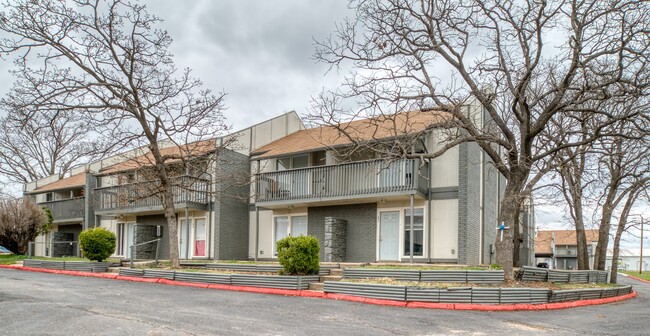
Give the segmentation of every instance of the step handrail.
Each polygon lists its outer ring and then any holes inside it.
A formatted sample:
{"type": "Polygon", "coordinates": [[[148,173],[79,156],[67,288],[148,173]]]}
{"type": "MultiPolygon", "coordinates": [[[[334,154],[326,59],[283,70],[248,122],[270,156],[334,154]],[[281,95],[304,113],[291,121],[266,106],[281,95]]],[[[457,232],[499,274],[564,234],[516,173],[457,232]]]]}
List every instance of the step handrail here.
{"type": "Polygon", "coordinates": [[[156,246],[155,263],[158,264],[159,244],[161,237],[156,239],[129,246],[130,252],[130,268],[133,268],[134,260],[133,262],[134,256],[134,248],[138,246],[149,244],[155,242],[156,242],[156,246]]]}

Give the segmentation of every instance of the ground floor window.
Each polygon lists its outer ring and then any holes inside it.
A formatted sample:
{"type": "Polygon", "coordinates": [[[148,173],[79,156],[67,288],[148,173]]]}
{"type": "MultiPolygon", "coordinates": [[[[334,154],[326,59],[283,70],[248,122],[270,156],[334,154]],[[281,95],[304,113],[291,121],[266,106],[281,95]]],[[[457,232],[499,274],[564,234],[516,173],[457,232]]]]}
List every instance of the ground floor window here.
{"type": "MultiPolygon", "coordinates": [[[[278,216],[274,217],[274,232],[275,238],[274,242],[276,242],[288,236],[294,236],[307,235],[307,215],[288,215],[286,216],[278,216]]],[[[275,243],[274,244],[274,255],[277,255],[277,251],[275,251],[275,243]]]]}
{"type": "Polygon", "coordinates": [[[194,257],[206,257],[206,218],[190,218],[188,222],[184,218],[179,220],[178,230],[179,250],[179,257],[182,259],[186,259],[194,257]]]}
{"type": "Polygon", "coordinates": [[[130,257],[130,248],[134,243],[134,233],[135,223],[130,222],[128,223],[117,223],[116,231],[117,235],[117,246],[115,254],[119,256],[126,257],[130,257]]]}
{"type": "Polygon", "coordinates": [[[423,256],[424,248],[424,208],[415,208],[413,214],[413,226],[410,225],[411,215],[411,208],[404,210],[404,255],[410,256],[410,246],[411,228],[413,231],[413,256],[423,256]]]}

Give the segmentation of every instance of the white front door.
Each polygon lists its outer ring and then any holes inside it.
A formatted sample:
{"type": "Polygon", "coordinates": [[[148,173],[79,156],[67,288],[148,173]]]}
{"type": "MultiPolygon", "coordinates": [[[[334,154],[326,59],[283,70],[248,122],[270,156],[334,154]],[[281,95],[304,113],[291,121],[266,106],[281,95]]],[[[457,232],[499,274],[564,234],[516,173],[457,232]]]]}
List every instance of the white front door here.
{"type": "Polygon", "coordinates": [[[380,212],[380,239],[379,260],[390,261],[394,261],[399,260],[399,241],[400,211],[387,211],[385,212],[380,212]]]}
{"type": "Polygon", "coordinates": [[[126,257],[129,258],[131,257],[131,246],[134,245],[135,228],[135,224],[133,223],[126,223],[126,244],[126,257]]]}
{"type": "Polygon", "coordinates": [[[189,245],[190,241],[189,238],[190,236],[188,230],[189,227],[185,219],[180,219],[178,227],[179,249],[179,259],[188,259],[189,251],[189,245]]]}

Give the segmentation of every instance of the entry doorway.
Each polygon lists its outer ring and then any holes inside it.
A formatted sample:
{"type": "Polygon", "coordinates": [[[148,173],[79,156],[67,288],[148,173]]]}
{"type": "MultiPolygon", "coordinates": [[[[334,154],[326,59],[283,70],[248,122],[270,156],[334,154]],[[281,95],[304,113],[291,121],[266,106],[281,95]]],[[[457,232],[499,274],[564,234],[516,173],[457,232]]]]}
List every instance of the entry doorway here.
{"type": "Polygon", "coordinates": [[[400,222],[400,211],[383,211],[380,212],[379,253],[379,260],[384,261],[395,261],[399,260],[399,244],[400,222]]]}

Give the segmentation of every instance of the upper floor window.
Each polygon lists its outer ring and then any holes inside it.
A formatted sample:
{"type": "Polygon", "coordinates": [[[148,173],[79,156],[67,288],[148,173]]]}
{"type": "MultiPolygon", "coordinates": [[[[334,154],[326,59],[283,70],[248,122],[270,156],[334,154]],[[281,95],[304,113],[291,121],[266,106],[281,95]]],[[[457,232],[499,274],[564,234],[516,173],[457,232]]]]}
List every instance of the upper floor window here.
{"type": "Polygon", "coordinates": [[[302,155],[282,158],[277,159],[276,168],[277,171],[309,167],[309,154],[304,154],[306,155],[302,155]]]}

